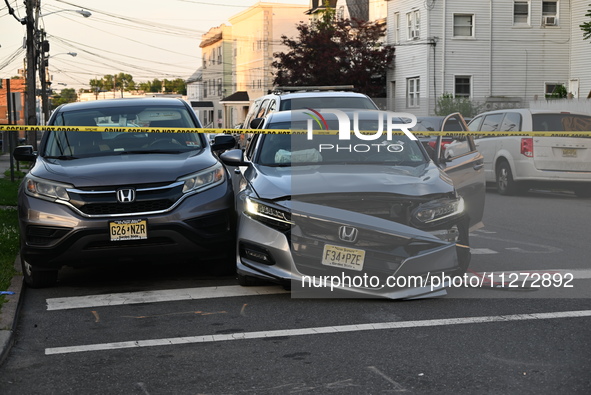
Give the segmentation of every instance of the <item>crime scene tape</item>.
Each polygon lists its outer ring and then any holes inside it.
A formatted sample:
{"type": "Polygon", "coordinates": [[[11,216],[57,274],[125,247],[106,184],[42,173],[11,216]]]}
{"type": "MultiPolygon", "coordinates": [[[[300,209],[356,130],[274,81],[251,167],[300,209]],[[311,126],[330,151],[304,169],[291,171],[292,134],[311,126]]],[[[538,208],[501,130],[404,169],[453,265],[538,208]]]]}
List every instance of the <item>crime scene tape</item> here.
{"type": "MultiPolygon", "coordinates": [[[[202,128],[173,128],[151,127],[124,127],[74,126],[45,126],[23,125],[0,125],[0,131],[33,131],[37,132],[53,130],[62,131],[91,132],[119,132],[142,133],[195,133],[218,134],[307,134],[308,130],[274,129],[246,129],[202,128]]],[[[459,137],[463,136],[500,137],[510,136],[537,137],[591,137],[591,131],[568,131],[504,132],[478,132],[468,131],[464,132],[456,131],[451,132],[431,131],[411,131],[412,134],[419,137],[427,136],[459,137]]],[[[313,134],[317,135],[338,134],[338,130],[314,130],[313,134]]],[[[375,135],[377,131],[360,131],[360,134],[375,135]]],[[[402,135],[404,132],[397,130],[390,132],[394,135],[402,135]]]]}

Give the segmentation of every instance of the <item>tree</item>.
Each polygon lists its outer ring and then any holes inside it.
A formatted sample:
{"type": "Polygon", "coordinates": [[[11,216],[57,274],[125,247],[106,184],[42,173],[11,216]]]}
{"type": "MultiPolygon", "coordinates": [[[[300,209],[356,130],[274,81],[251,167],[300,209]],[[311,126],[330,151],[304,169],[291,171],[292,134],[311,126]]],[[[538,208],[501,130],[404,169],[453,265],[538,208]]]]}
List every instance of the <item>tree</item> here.
{"type": "Polygon", "coordinates": [[[166,80],[166,78],[163,82],[165,90],[168,92],[184,95],[186,94],[186,84],[184,80],[180,78],[176,78],[178,79],[170,80],[166,80]]]}
{"type": "MultiPolygon", "coordinates": [[[[587,21],[580,25],[579,26],[583,32],[583,38],[584,40],[591,39],[591,21],[587,21]]],[[[587,14],[585,16],[591,19],[591,9],[589,9],[587,14]]],[[[591,4],[589,4],[589,7],[591,7],[591,4]]]]}
{"type": "Polygon", "coordinates": [[[52,108],[55,108],[62,104],[74,102],[78,101],[77,100],[77,95],[75,89],[70,88],[66,88],[61,90],[59,94],[53,96],[51,100],[52,108]]]}
{"type": "Polygon", "coordinates": [[[283,35],[280,42],[289,48],[287,52],[274,53],[276,60],[271,64],[276,70],[274,80],[275,85],[309,86],[322,85],[344,85],[353,84],[357,90],[372,97],[386,97],[386,72],[394,58],[394,47],[382,43],[386,30],[385,25],[356,19],[336,19],[334,8],[328,7],[321,12],[320,17],[309,24],[303,23],[296,25],[298,33],[297,40],[283,35]]]}
{"type": "Polygon", "coordinates": [[[98,99],[98,97],[101,91],[103,91],[104,87],[104,79],[92,79],[89,84],[92,90],[92,91],[95,95],[95,99],[99,100],[98,99]]]}

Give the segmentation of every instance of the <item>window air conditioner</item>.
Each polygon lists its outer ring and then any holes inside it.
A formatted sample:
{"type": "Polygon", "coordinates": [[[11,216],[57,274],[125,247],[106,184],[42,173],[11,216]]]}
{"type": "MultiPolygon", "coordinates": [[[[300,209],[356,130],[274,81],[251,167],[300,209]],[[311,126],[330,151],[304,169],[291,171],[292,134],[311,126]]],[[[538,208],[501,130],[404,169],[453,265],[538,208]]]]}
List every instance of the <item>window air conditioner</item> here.
{"type": "Polygon", "coordinates": [[[543,16],[543,25],[548,26],[555,26],[557,21],[556,18],[557,20],[556,16],[543,16]]]}

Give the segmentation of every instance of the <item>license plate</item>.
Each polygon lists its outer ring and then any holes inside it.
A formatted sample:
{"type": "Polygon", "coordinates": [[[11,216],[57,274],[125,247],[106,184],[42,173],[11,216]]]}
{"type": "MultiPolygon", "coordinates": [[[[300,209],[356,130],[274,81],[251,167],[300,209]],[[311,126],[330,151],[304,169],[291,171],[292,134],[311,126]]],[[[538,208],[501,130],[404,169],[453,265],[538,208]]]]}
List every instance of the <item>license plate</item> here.
{"type": "Polygon", "coordinates": [[[147,239],[147,220],[137,219],[133,220],[118,220],[109,222],[110,240],[113,241],[119,241],[134,240],[147,239]]]}
{"type": "Polygon", "coordinates": [[[324,265],[360,271],[363,269],[365,254],[364,250],[355,249],[327,244],[324,247],[322,259],[322,264],[324,265]]]}
{"type": "Polygon", "coordinates": [[[577,157],[577,150],[575,149],[568,149],[564,148],[562,149],[563,155],[561,156],[566,157],[577,157]]]}

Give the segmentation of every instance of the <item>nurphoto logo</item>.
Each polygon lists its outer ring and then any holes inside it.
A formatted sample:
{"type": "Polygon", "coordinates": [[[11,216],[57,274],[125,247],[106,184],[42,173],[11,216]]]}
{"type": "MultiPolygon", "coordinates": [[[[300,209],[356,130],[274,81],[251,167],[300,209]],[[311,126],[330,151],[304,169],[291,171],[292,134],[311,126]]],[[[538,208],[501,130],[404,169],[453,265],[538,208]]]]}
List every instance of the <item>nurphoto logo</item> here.
{"type": "MultiPolygon", "coordinates": [[[[400,130],[411,140],[418,140],[409,130],[417,124],[417,120],[415,115],[408,113],[397,113],[390,111],[376,111],[378,119],[378,130],[373,134],[361,133],[359,126],[359,111],[353,112],[353,131],[356,137],[362,140],[370,141],[379,139],[382,135],[384,131],[384,125],[386,125],[387,140],[392,140],[392,132],[395,130],[400,130]],[[407,119],[411,121],[406,123],[402,119],[407,119]]],[[[333,109],[325,109],[315,110],[308,108],[312,113],[304,113],[312,118],[307,121],[307,140],[313,140],[313,125],[315,121],[319,126],[321,130],[329,130],[328,124],[322,114],[334,114],[338,122],[338,128],[339,140],[351,140],[351,121],[348,115],[344,111],[333,109]]]]}

